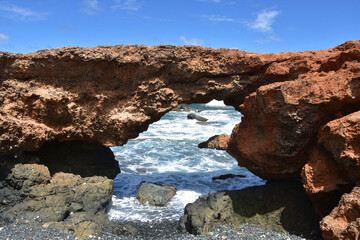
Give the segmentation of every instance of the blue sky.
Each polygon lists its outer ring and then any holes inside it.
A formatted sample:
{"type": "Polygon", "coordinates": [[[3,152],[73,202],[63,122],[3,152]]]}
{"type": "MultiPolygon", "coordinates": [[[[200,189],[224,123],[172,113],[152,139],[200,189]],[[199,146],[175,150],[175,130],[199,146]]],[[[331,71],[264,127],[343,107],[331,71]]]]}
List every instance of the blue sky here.
{"type": "Polygon", "coordinates": [[[37,0],[0,0],[0,51],[28,53],[42,49],[70,46],[93,47],[99,45],[135,44],[157,45],[161,44],[182,45],[200,45],[206,47],[221,48],[237,48],[241,50],[256,52],[272,52],[314,50],[333,47],[346,41],[360,39],[360,0],[352,0],[337,1],[329,0],[305,0],[301,1],[291,0],[181,0],[150,0],[37,0]]]}

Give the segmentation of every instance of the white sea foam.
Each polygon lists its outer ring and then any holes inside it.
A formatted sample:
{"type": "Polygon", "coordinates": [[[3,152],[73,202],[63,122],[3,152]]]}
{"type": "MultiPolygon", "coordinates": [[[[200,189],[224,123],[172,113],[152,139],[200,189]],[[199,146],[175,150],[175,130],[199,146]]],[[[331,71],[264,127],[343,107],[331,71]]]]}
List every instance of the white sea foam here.
{"type": "Polygon", "coordinates": [[[114,188],[113,205],[109,215],[112,219],[136,221],[159,221],[163,219],[178,219],[183,213],[184,208],[187,203],[195,201],[199,196],[213,191],[237,189],[255,185],[263,184],[263,181],[245,169],[238,167],[236,160],[223,151],[207,149],[199,149],[196,145],[214,135],[223,133],[230,134],[235,124],[241,121],[241,114],[217,102],[196,106],[205,110],[195,113],[210,120],[204,123],[193,120],[187,119],[187,112],[170,112],[157,122],[152,124],[147,131],[143,133],[136,139],[131,140],[124,146],[112,148],[115,156],[118,160],[122,172],[114,180],[114,188]],[[154,182],[175,187],[179,190],[173,199],[164,207],[156,207],[139,204],[136,199],[137,189],[142,181],[154,182]],[[230,173],[246,175],[246,178],[237,178],[220,181],[212,181],[212,177],[230,173]]]}
{"type": "Polygon", "coordinates": [[[206,106],[211,107],[222,107],[226,106],[223,101],[215,100],[216,99],[212,100],[208,103],[207,102],[206,106]]]}

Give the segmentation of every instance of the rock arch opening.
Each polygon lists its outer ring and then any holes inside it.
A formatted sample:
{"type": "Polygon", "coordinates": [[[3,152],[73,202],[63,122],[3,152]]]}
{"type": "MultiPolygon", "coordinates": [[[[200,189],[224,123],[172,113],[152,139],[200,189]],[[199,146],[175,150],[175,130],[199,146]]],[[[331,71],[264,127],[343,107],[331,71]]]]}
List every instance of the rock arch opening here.
{"type": "Polygon", "coordinates": [[[263,184],[262,180],[245,169],[238,166],[236,161],[224,151],[198,148],[199,143],[206,141],[212,136],[225,133],[230,135],[233,128],[241,119],[241,114],[232,107],[226,106],[220,101],[213,101],[207,104],[197,104],[185,105],[167,113],[158,121],[150,125],[147,131],[140,134],[138,138],[129,140],[127,144],[119,147],[112,147],[115,156],[119,161],[121,172],[114,180],[114,190],[113,205],[109,214],[112,220],[133,221],[142,221],[147,222],[151,221],[178,220],[183,213],[185,205],[194,201],[201,195],[215,191],[236,189],[263,184]],[[178,189],[174,198],[165,207],[156,207],[140,204],[136,198],[139,185],[143,181],[156,183],[164,185],[170,185],[178,189]],[[231,173],[235,176],[244,176],[225,180],[212,180],[212,178],[231,173]],[[186,118],[191,113],[209,119],[205,122],[186,118]]]}

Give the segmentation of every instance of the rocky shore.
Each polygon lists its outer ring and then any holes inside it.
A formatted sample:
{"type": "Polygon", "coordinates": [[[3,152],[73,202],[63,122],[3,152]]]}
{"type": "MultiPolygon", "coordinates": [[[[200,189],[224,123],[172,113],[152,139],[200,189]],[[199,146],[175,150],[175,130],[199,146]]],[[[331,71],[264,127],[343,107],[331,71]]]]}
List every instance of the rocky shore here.
{"type": "MultiPolygon", "coordinates": [[[[324,239],[357,239],[360,235],[359,191],[360,167],[360,41],[349,41],[334,48],[316,51],[260,54],[244,52],[234,49],[214,49],[191,46],[157,46],[151,47],[134,45],[102,46],[94,48],[83,48],[73,47],[44,50],[28,54],[16,54],[0,52],[0,215],[4,221],[15,221],[33,224],[41,222],[41,226],[69,232],[82,239],[94,234],[101,234],[108,227],[117,229],[116,232],[131,231],[131,227],[115,226],[107,220],[107,213],[113,191],[113,179],[120,170],[109,147],[123,144],[147,129],[149,125],[182,103],[206,103],[213,99],[224,100],[225,104],[235,106],[244,116],[240,122],[218,148],[225,149],[244,167],[263,179],[287,181],[297,179],[302,179],[301,190],[305,191],[315,209],[324,239]]],[[[189,206],[182,224],[185,230],[198,234],[210,233],[217,223],[233,225],[237,229],[239,223],[244,223],[242,207],[247,204],[240,197],[224,198],[233,208],[225,218],[211,207],[214,214],[207,214],[208,206],[213,202],[209,196],[208,201],[202,201],[204,212],[191,211],[189,206]],[[201,215],[211,225],[201,226],[194,220],[201,215]]],[[[10,225],[3,228],[11,234],[18,229],[33,231],[30,225],[10,225]]],[[[154,225],[155,231],[144,231],[140,237],[159,237],[156,233],[166,225],[154,225]]],[[[255,206],[250,215],[255,216],[263,210],[255,206]]],[[[247,202],[256,202],[263,193],[254,196],[247,202]]],[[[292,222],[277,217],[283,226],[292,222]]],[[[217,238],[225,239],[229,236],[219,234],[217,238]]],[[[224,231],[232,235],[237,230],[224,231]]],[[[257,203],[266,205],[263,199],[257,203]]],[[[270,197],[273,190],[267,190],[270,197]]],[[[282,202],[274,197],[276,203],[282,202]]],[[[252,224],[262,225],[256,221],[252,224]]]]}
{"type": "MultiPolygon", "coordinates": [[[[243,240],[257,240],[261,239],[268,240],[303,240],[307,239],[299,236],[260,229],[252,225],[242,225],[236,228],[220,225],[216,226],[213,231],[209,232],[206,236],[196,236],[186,233],[180,232],[178,229],[178,223],[176,222],[147,223],[137,222],[139,223],[119,223],[123,225],[130,224],[139,231],[136,236],[122,235],[117,235],[109,231],[97,236],[89,236],[85,239],[90,240],[92,239],[97,240],[148,240],[169,240],[216,240],[220,239],[243,240]]],[[[37,239],[72,240],[76,238],[71,234],[62,232],[53,228],[34,227],[28,224],[12,224],[0,227],[0,240],[6,240],[10,239],[14,240],[37,239]]]]}

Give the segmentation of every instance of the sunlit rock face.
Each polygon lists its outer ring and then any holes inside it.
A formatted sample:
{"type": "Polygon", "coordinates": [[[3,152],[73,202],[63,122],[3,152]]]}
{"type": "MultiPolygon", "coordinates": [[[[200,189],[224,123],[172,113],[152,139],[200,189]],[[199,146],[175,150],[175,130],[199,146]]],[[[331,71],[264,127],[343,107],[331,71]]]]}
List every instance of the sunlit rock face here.
{"type": "MultiPolygon", "coordinates": [[[[190,46],[156,46],[152,47],[132,45],[104,46],[93,48],[72,47],[39,51],[28,55],[0,52],[0,157],[19,156],[26,152],[36,151],[50,142],[70,142],[95,143],[102,147],[126,144],[127,139],[134,138],[151,124],[180,103],[203,103],[215,99],[221,100],[241,111],[244,116],[241,123],[235,126],[226,150],[243,166],[262,178],[273,179],[303,178],[304,188],[310,196],[325,196],[328,192],[338,191],[337,197],[331,197],[332,202],[337,202],[343,192],[349,192],[358,182],[359,151],[358,147],[359,131],[357,112],[360,108],[360,41],[350,41],[331,49],[301,52],[260,54],[226,49],[214,49],[190,46]],[[315,167],[319,162],[332,167],[327,175],[333,174],[337,178],[330,181],[320,177],[324,169],[315,167]]],[[[318,206],[327,198],[313,198],[318,206]]],[[[322,214],[329,214],[331,207],[322,214]]]]}
{"type": "Polygon", "coordinates": [[[0,52],[0,155],[13,153],[19,150],[34,151],[39,149],[44,142],[55,140],[62,142],[78,140],[99,143],[107,146],[122,145],[129,139],[135,137],[169,110],[181,103],[206,102],[212,99],[221,99],[238,109],[246,96],[253,92],[260,86],[275,82],[322,77],[326,79],[337,76],[339,72],[345,72],[348,77],[357,73],[358,66],[356,61],[359,42],[349,42],[333,49],[317,51],[267,54],[249,53],[233,49],[214,49],[191,46],[156,46],[152,47],[132,45],[104,46],[93,48],[84,48],[72,47],[40,51],[28,54],[13,54],[4,52],[0,52]]]}

